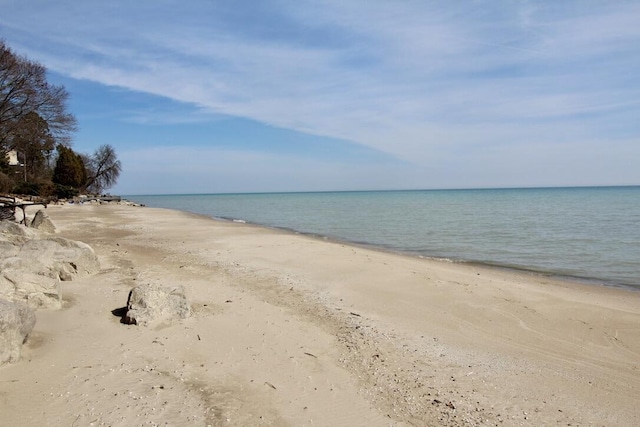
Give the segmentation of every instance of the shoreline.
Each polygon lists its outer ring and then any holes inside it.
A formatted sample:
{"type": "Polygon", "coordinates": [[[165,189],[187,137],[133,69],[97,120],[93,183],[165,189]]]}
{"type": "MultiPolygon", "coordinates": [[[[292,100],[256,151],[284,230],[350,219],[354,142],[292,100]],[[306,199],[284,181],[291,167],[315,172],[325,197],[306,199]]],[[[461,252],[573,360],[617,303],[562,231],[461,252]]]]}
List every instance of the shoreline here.
{"type": "Polygon", "coordinates": [[[635,261],[639,252],[632,242],[640,238],[632,221],[639,208],[630,201],[640,187],[605,187],[600,189],[589,187],[582,192],[574,188],[539,189],[538,193],[524,190],[494,190],[476,194],[444,190],[439,192],[419,192],[415,196],[403,191],[337,193],[284,193],[249,195],[227,195],[141,196],[133,199],[148,205],[201,213],[224,220],[239,221],[337,240],[352,244],[378,247],[384,250],[432,258],[494,266],[543,274],[591,284],[640,289],[639,271],[635,261]],[[612,212],[602,206],[610,206],[612,212]]]}
{"type": "Polygon", "coordinates": [[[587,424],[632,425],[640,423],[635,397],[640,391],[640,294],[628,290],[575,283],[494,268],[422,259],[254,225],[220,221],[205,215],[168,209],[108,205],[52,206],[47,210],[60,235],[91,244],[101,261],[101,270],[94,278],[62,284],[65,304],[61,311],[40,311],[32,339],[28,341],[22,362],[0,369],[0,408],[8,421],[21,421],[23,425],[89,425],[145,425],[139,414],[158,424],[223,425],[509,425],[587,424]],[[182,284],[188,293],[194,315],[182,322],[155,329],[121,325],[111,311],[124,305],[130,287],[142,283],[182,284]],[[43,413],[33,412],[23,418],[32,399],[40,399],[43,413]]]}
{"type": "MultiPolygon", "coordinates": [[[[515,266],[472,260],[425,255],[415,252],[401,250],[372,243],[352,241],[345,239],[300,231],[293,228],[273,226],[253,222],[238,218],[219,217],[186,210],[142,205],[143,208],[152,209],[168,210],[196,216],[206,220],[219,221],[224,223],[280,232],[294,236],[299,236],[331,244],[352,246],[352,247],[396,256],[431,262],[473,267],[516,275],[529,275],[535,280],[551,280],[561,285],[572,286],[602,287],[606,289],[621,290],[627,292],[640,292],[640,285],[617,283],[604,279],[589,277],[573,276],[559,273],[549,270],[539,270],[524,266],[515,266]]],[[[600,187],[557,187],[558,189],[571,188],[609,188],[608,186],[600,187]]],[[[541,187],[541,189],[557,188],[555,187],[541,187]]],[[[453,191],[451,190],[427,190],[431,191],[453,191]]],[[[425,191],[423,190],[402,190],[406,191],[425,191]]],[[[503,188],[499,190],[508,190],[512,188],[503,188]]],[[[614,186],[611,188],[617,188],[622,186],[614,186]]],[[[490,187],[485,190],[494,190],[490,187]]],[[[635,188],[639,186],[627,186],[635,188]]],[[[459,191],[467,191],[466,188],[459,191]]],[[[535,187],[531,189],[539,189],[535,187]]]]}
{"type": "Polygon", "coordinates": [[[265,224],[257,223],[238,218],[219,217],[181,209],[149,207],[153,209],[167,209],[195,215],[201,215],[206,218],[218,221],[241,224],[262,228],[276,230],[317,239],[323,241],[349,245],[381,252],[440,262],[489,268],[494,268],[498,270],[510,271],[514,273],[530,274],[544,278],[590,286],[601,286],[607,288],[622,289],[640,293],[640,284],[619,283],[609,279],[571,275],[551,270],[538,269],[526,266],[516,266],[487,261],[470,260],[461,258],[450,258],[434,255],[426,255],[413,251],[408,251],[372,243],[353,241],[346,239],[301,231],[287,227],[272,226],[265,224]]]}

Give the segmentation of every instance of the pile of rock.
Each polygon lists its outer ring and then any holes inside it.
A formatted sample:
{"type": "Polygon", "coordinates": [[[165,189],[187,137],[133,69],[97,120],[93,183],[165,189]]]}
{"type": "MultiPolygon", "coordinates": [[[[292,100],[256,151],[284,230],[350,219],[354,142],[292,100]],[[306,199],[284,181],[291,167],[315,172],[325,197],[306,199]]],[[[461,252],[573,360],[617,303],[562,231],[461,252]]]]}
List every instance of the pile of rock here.
{"type": "Polygon", "coordinates": [[[57,205],[73,204],[78,205],[118,205],[140,207],[144,207],[145,205],[136,203],[122,198],[118,196],[95,196],[82,195],[69,199],[59,199],[53,203],[57,205]]]}
{"type": "Polygon", "coordinates": [[[34,308],[60,308],[62,301],[60,287],[61,281],[68,281],[95,273],[99,268],[98,260],[92,248],[84,243],[59,237],[54,234],[55,228],[44,211],[39,211],[31,222],[31,226],[27,227],[8,221],[0,221],[0,365],[18,360],[20,353],[20,348],[35,324],[34,308]]]}
{"type": "MultiPolygon", "coordinates": [[[[93,274],[99,271],[98,258],[91,247],[84,243],[63,238],[55,235],[55,228],[43,209],[35,216],[28,227],[11,221],[0,221],[0,365],[15,362],[20,358],[22,346],[35,325],[36,319],[34,310],[42,308],[61,309],[62,301],[60,283],[93,274]]],[[[122,319],[123,323],[152,327],[162,324],[169,324],[192,315],[183,286],[165,286],[158,284],[144,284],[131,289],[122,319]]]]}

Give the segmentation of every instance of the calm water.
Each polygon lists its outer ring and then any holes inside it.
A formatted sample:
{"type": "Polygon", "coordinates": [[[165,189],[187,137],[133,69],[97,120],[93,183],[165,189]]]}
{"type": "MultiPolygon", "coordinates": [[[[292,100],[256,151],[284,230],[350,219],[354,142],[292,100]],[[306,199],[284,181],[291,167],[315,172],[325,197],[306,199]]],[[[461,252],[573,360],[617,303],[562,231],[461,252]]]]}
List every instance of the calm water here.
{"type": "Polygon", "coordinates": [[[640,289],[640,187],[597,187],[589,188],[446,190],[363,192],[295,193],[206,195],[130,196],[126,198],[149,206],[185,210],[218,218],[242,220],[252,223],[281,228],[430,257],[494,265],[589,280],[612,285],[625,285],[640,289]]]}

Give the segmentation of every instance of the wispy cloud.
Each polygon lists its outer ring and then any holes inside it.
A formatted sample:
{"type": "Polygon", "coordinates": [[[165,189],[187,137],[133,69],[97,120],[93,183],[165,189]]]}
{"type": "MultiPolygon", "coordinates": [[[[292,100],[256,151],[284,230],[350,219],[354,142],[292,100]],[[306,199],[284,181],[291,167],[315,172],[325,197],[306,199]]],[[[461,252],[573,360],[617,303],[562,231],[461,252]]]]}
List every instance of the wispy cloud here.
{"type": "MultiPolygon", "coordinates": [[[[0,25],[12,33],[11,42],[58,73],[169,98],[196,106],[200,111],[248,118],[273,126],[353,141],[420,165],[433,167],[434,161],[453,163],[451,157],[483,147],[510,146],[506,153],[517,158],[530,155],[531,147],[561,144],[579,149],[581,142],[587,147],[602,146],[619,136],[626,143],[640,145],[636,116],[640,115],[640,89],[635,70],[640,69],[640,5],[633,2],[465,2],[277,1],[266,4],[251,2],[78,2],[68,0],[54,4],[42,1],[37,7],[18,1],[6,1],[0,25]]],[[[550,153],[566,155],[564,150],[550,153]]]]}

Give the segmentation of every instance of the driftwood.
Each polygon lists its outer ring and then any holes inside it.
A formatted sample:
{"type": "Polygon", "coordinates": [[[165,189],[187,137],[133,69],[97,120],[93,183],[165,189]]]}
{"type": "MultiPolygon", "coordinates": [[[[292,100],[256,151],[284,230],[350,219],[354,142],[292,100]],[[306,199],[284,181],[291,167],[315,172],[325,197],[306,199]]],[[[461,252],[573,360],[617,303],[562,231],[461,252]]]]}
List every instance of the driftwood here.
{"type": "Polygon", "coordinates": [[[26,209],[28,206],[41,205],[47,208],[47,203],[43,202],[23,202],[18,200],[14,197],[5,195],[0,195],[0,220],[6,220],[15,221],[15,216],[16,208],[20,208],[22,210],[23,216],[21,223],[27,225],[26,209]]]}

